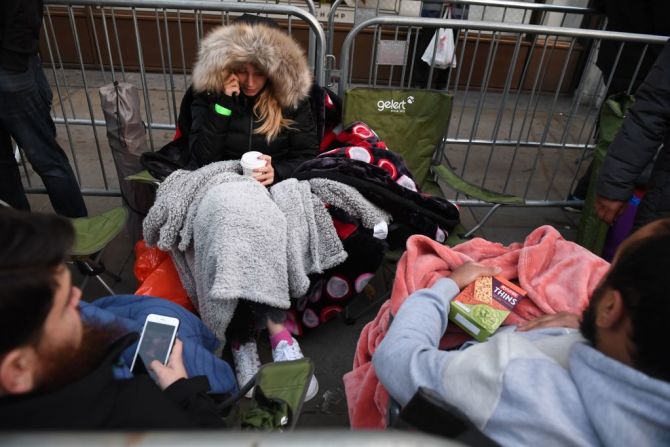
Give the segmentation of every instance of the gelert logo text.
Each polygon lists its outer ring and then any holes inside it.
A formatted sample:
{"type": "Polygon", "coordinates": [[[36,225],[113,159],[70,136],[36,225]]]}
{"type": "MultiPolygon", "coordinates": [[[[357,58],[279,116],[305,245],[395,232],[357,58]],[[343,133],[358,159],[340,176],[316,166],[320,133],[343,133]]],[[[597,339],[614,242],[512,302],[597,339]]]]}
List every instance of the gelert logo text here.
{"type": "Polygon", "coordinates": [[[412,104],[415,100],[413,96],[408,96],[407,98],[401,101],[391,100],[379,100],[377,103],[378,112],[387,111],[394,113],[405,113],[407,105],[412,104]]]}

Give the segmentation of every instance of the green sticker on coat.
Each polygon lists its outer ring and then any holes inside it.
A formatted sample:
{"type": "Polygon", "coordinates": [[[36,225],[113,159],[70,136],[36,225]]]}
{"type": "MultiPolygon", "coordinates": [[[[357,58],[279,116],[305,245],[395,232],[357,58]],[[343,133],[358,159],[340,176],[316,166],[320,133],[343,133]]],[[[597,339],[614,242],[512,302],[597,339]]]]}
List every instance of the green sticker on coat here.
{"type": "Polygon", "coordinates": [[[222,106],[218,104],[215,104],[215,112],[221,115],[228,116],[230,116],[232,113],[233,112],[229,109],[222,106]]]}

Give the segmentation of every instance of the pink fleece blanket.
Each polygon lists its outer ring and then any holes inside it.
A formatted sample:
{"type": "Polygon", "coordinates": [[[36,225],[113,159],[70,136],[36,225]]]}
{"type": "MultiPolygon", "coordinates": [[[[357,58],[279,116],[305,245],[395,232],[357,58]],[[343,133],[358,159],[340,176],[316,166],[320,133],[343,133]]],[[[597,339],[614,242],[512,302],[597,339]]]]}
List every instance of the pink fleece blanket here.
{"type": "MultiPolygon", "coordinates": [[[[608,263],[577,244],[564,240],[558,231],[550,226],[543,226],[531,232],[523,243],[515,243],[507,246],[476,238],[450,249],[424,236],[411,236],[407,242],[407,249],[398,263],[391,299],[382,305],[375,319],[364,327],[357,344],[353,370],[343,376],[349,411],[351,428],[382,428],[386,426],[385,416],[388,405],[388,394],[376,377],[371,360],[373,354],[385,335],[391,315],[395,315],[406,298],[415,291],[430,286],[438,279],[449,275],[452,269],[468,261],[476,261],[488,265],[496,265],[502,268],[501,276],[515,280],[528,292],[529,299],[524,300],[506,320],[504,324],[518,324],[542,315],[565,311],[581,313],[588,304],[589,298],[608,268],[608,263]]],[[[441,347],[453,347],[463,342],[467,338],[463,332],[448,330],[441,343],[441,347]]]]}

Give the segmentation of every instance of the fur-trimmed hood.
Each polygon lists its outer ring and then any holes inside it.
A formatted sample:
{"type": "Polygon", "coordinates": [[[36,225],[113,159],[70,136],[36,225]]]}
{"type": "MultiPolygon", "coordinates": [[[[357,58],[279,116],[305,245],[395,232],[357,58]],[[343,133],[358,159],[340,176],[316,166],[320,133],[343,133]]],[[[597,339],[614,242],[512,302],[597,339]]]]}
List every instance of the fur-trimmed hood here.
{"type": "Polygon", "coordinates": [[[267,75],[272,94],[282,108],[291,107],[295,108],[301,100],[308,96],[313,80],[304,52],[297,42],[284,32],[262,24],[238,23],[219,27],[210,32],[201,42],[197,61],[192,74],[192,82],[196,91],[209,91],[223,93],[224,80],[229,76],[231,66],[247,63],[254,64],[267,75]]]}

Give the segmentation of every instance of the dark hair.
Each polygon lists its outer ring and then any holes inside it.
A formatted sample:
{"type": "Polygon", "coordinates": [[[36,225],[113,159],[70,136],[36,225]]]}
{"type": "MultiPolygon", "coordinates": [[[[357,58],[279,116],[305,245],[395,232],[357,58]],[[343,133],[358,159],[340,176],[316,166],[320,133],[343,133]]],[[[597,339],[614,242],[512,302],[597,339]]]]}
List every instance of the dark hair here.
{"type": "Polygon", "coordinates": [[[653,223],[651,228],[652,234],[633,241],[622,250],[603,282],[603,287],[620,291],[626,311],[632,321],[632,333],[630,337],[634,347],[631,354],[635,367],[646,374],[665,381],[670,381],[670,354],[667,343],[670,313],[669,273],[670,269],[670,219],[664,219],[653,223]]]}
{"type": "Polygon", "coordinates": [[[55,215],[32,213],[5,208],[0,208],[0,354],[34,341],[39,338],[43,324],[52,306],[56,284],[54,280],[55,269],[65,261],[74,240],[74,230],[69,220],[55,215]]]}

